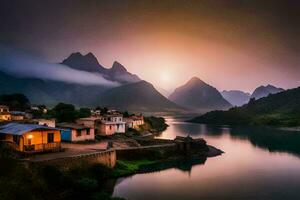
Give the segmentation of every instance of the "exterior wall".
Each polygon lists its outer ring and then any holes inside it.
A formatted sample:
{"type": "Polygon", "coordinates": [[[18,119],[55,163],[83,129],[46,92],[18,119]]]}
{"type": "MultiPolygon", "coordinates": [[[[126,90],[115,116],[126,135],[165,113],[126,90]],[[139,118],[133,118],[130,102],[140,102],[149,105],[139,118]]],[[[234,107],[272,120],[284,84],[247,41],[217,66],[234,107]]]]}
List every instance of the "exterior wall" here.
{"type": "Polygon", "coordinates": [[[126,128],[133,128],[133,122],[126,122],[126,128]]]}
{"type": "Polygon", "coordinates": [[[95,129],[90,129],[90,133],[91,134],[87,135],[87,129],[82,129],[81,132],[81,136],[77,136],[77,130],[75,129],[65,129],[61,131],[62,140],[64,141],[75,142],[80,141],[93,140],[95,139],[94,130],[95,129]]]}
{"type": "Polygon", "coordinates": [[[9,107],[8,106],[0,105],[0,112],[9,112],[9,107]]]}
{"type": "Polygon", "coordinates": [[[106,150],[108,151],[104,151],[93,153],[91,153],[73,156],[61,158],[45,160],[41,161],[32,162],[32,164],[36,163],[41,164],[52,165],[65,169],[67,169],[71,167],[85,165],[90,164],[99,163],[111,168],[115,167],[117,158],[115,150],[106,150]]]}
{"type": "Polygon", "coordinates": [[[117,124],[116,125],[116,133],[125,133],[125,128],[126,130],[125,123],[119,123],[117,124]]]}
{"type": "Polygon", "coordinates": [[[81,132],[81,136],[77,136],[77,130],[73,129],[72,132],[72,141],[79,141],[94,140],[95,138],[94,133],[94,129],[90,129],[90,133],[91,134],[87,135],[87,129],[82,129],[81,132]]]}
{"type": "MultiPolygon", "coordinates": [[[[61,138],[60,131],[56,130],[51,131],[49,130],[45,131],[33,131],[23,134],[24,141],[24,145],[30,145],[29,142],[31,136],[31,145],[35,145],[34,150],[34,151],[38,151],[43,149],[42,144],[48,144],[48,133],[54,133],[54,139],[53,143],[59,143],[61,142],[61,138]]],[[[23,147],[23,151],[25,150],[23,147]]]]}
{"type": "Polygon", "coordinates": [[[11,120],[17,121],[21,121],[24,120],[24,116],[20,115],[12,115],[11,118],[11,120]]]}
{"type": "Polygon", "coordinates": [[[11,114],[1,114],[0,112],[0,121],[11,121],[11,117],[12,119],[11,114]]]}
{"type": "Polygon", "coordinates": [[[101,128],[97,126],[98,122],[97,124],[97,120],[81,119],[79,119],[75,121],[77,122],[75,123],[83,125],[90,128],[90,134],[92,135],[96,135],[96,129],[100,129],[101,128]]]}
{"type": "Polygon", "coordinates": [[[90,128],[95,128],[95,121],[94,120],[84,119],[79,119],[75,121],[77,122],[75,123],[83,125],[90,128]]]}
{"type": "Polygon", "coordinates": [[[115,124],[101,124],[100,127],[100,133],[98,134],[105,135],[112,135],[117,132],[116,131],[117,128],[115,124]]]}
{"type": "Polygon", "coordinates": [[[40,151],[44,149],[43,144],[48,144],[48,140],[47,135],[49,133],[54,133],[54,139],[53,143],[50,143],[48,147],[49,148],[54,148],[57,146],[55,145],[51,146],[51,144],[55,143],[59,143],[61,142],[61,138],[60,131],[56,130],[51,131],[47,130],[48,131],[33,131],[26,133],[22,135],[14,136],[18,138],[19,142],[20,143],[16,143],[13,139],[15,137],[11,134],[6,134],[5,141],[7,141],[13,143],[15,146],[16,150],[20,151],[24,151],[26,150],[25,147],[30,145],[34,145],[32,151],[40,151]],[[29,141],[31,137],[31,144],[29,144],[29,141]]]}
{"type": "Polygon", "coordinates": [[[62,130],[61,131],[61,140],[63,141],[67,141],[71,142],[72,140],[72,134],[70,129],[64,129],[62,130]]]}
{"type": "Polygon", "coordinates": [[[133,128],[139,128],[139,126],[144,124],[143,120],[134,120],[133,123],[133,128]]]}

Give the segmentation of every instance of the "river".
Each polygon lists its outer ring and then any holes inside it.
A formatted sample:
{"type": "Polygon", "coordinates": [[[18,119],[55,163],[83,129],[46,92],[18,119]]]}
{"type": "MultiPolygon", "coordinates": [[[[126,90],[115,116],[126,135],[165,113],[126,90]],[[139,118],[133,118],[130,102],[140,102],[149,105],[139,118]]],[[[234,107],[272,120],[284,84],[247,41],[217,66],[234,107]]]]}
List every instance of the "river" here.
{"type": "Polygon", "coordinates": [[[172,168],[152,173],[140,174],[118,179],[114,189],[113,196],[123,197],[132,200],[153,200],[157,199],[168,200],[192,200],[207,199],[211,200],[228,199],[241,199],[245,200],[260,199],[262,200],[271,199],[285,200],[290,199],[300,199],[300,132],[295,130],[286,130],[267,127],[241,127],[213,126],[194,124],[183,122],[184,119],[168,117],[167,122],[170,127],[158,137],[172,139],[179,135],[190,135],[195,138],[200,137],[204,138],[208,144],[212,145],[226,152],[218,157],[209,158],[202,164],[193,165],[190,169],[172,168]]]}

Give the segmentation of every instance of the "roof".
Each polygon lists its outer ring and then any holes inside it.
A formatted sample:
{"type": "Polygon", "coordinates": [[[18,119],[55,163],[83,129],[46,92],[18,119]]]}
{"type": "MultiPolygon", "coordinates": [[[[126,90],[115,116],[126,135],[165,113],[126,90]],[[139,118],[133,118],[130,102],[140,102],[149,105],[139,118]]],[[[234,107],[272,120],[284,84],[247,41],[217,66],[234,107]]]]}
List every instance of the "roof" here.
{"type": "Polygon", "coordinates": [[[88,129],[88,127],[74,123],[58,123],[57,126],[62,128],[77,129],[88,129]]]}
{"type": "Polygon", "coordinates": [[[11,113],[9,112],[0,112],[0,115],[11,115],[11,113]]]}
{"type": "Polygon", "coordinates": [[[1,126],[0,127],[0,133],[9,134],[18,135],[22,135],[28,132],[35,130],[59,130],[59,129],[51,127],[38,125],[36,124],[30,124],[12,123],[8,123],[8,124],[1,126]]]}
{"type": "Polygon", "coordinates": [[[100,120],[100,118],[94,117],[89,117],[85,118],[80,118],[76,120],[78,121],[93,121],[100,120]]]}
{"type": "Polygon", "coordinates": [[[25,112],[17,111],[11,111],[10,113],[13,115],[25,115],[26,113],[25,112]]]}
{"type": "Polygon", "coordinates": [[[125,124],[127,123],[123,121],[121,122],[117,122],[111,121],[101,120],[101,124],[108,125],[116,125],[121,124],[125,124]]]}

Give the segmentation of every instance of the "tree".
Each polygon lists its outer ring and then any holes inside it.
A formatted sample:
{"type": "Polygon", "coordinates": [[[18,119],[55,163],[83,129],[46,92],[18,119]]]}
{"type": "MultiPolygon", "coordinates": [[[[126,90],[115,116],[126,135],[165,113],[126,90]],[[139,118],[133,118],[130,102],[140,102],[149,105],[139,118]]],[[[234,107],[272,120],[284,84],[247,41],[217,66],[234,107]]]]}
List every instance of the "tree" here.
{"type": "Polygon", "coordinates": [[[105,106],[102,110],[101,108],[101,115],[107,114],[108,110],[107,106],[106,108],[105,106]]]}
{"type": "Polygon", "coordinates": [[[128,118],[130,116],[128,112],[129,111],[125,111],[123,114],[123,118],[124,117],[128,118]]]}
{"type": "Polygon", "coordinates": [[[0,104],[8,106],[11,109],[9,110],[18,111],[27,111],[25,110],[30,109],[30,102],[28,98],[24,95],[19,93],[14,93],[16,94],[5,95],[1,95],[0,98],[0,104]]]}
{"type": "Polygon", "coordinates": [[[51,112],[54,117],[56,118],[57,122],[71,122],[75,121],[76,117],[77,117],[77,113],[75,109],[74,105],[70,104],[60,103],[56,105],[51,112]]]}
{"type": "Polygon", "coordinates": [[[78,112],[78,117],[81,118],[90,117],[91,115],[91,110],[88,108],[80,108],[78,112]]]}

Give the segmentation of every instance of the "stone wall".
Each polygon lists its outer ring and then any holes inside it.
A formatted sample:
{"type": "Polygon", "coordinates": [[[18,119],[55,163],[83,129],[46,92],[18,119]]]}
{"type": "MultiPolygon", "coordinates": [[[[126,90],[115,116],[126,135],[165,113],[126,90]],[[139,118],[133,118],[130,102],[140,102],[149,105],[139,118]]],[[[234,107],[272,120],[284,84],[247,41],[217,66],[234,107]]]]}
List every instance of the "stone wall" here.
{"type": "Polygon", "coordinates": [[[122,160],[123,159],[127,160],[144,159],[152,159],[163,158],[174,155],[177,151],[178,150],[178,146],[175,144],[166,144],[162,145],[158,145],[137,147],[128,148],[124,149],[116,149],[117,158],[122,160]]]}
{"type": "Polygon", "coordinates": [[[116,151],[114,150],[106,150],[108,151],[104,151],[92,153],[83,154],[79,155],[66,157],[53,159],[38,161],[31,161],[31,164],[38,163],[38,164],[53,165],[58,167],[67,169],[71,167],[78,166],[80,166],[88,164],[94,164],[99,163],[104,165],[110,168],[113,168],[116,164],[116,151]]]}

